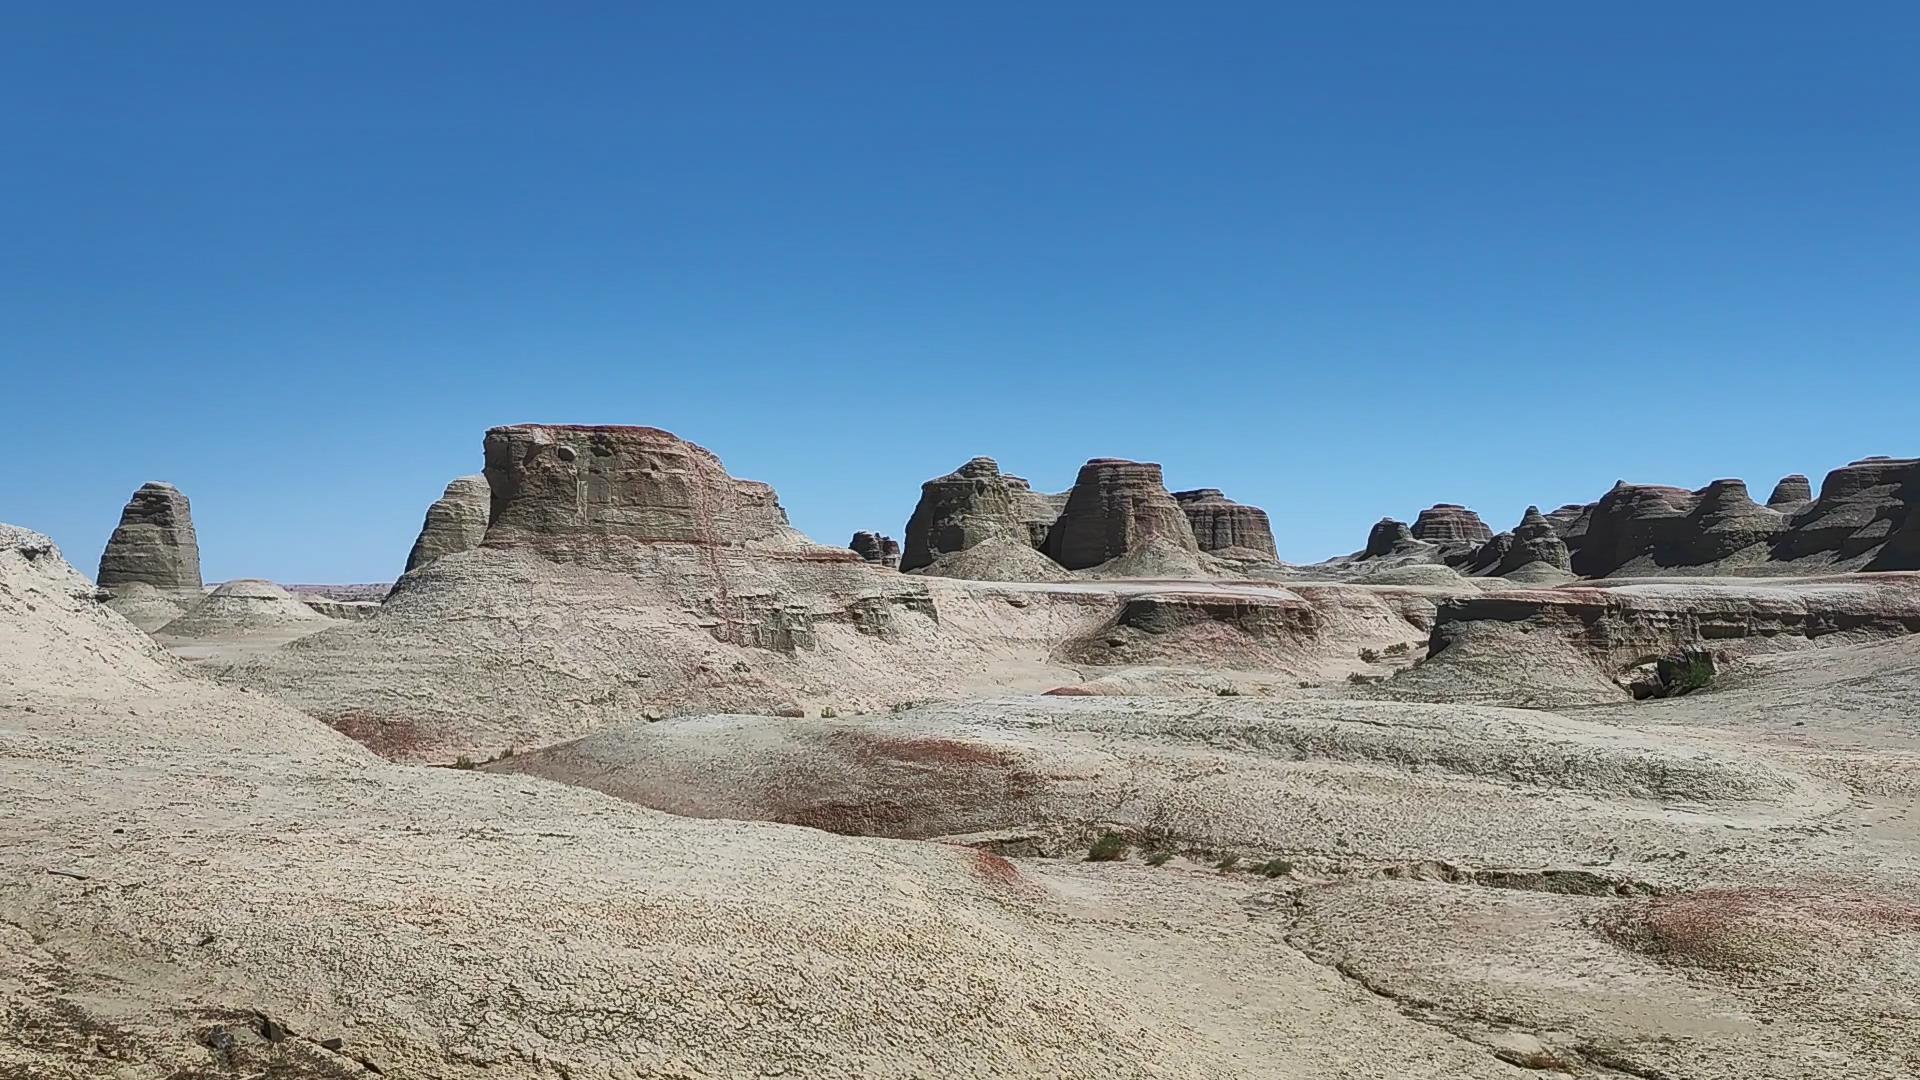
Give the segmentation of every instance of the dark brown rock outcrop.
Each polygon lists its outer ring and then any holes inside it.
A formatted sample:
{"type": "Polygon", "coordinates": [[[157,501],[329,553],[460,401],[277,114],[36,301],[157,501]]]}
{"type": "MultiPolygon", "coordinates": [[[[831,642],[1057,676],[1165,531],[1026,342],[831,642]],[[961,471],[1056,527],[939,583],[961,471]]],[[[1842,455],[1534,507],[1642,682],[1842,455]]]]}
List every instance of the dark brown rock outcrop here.
{"type": "Polygon", "coordinates": [[[1393,553],[1399,546],[1415,542],[1412,533],[1407,523],[1390,518],[1384,518],[1371,527],[1361,558],[1378,558],[1393,553]]]}
{"type": "Polygon", "coordinates": [[[1048,498],[1033,492],[1025,479],[1004,475],[991,457],[974,457],[953,472],[923,483],[921,497],[908,523],[900,564],[902,570],[918,570],[944,555],[958,553],[992,538],[1012,538],[1031,546],[1036,535],[1044,536],[1054,514],[1048,498]]]}
{"type": "Polygon", "coordinates": [[[898,568],[902,554],[900,544],[892,538],[872,531],[857,531],[853,535],[848,547],[866,562],[889,568],[898,568]]]}
{"type": "Polygon", "coordinates": [[[1791,529],[1781,536],[1774,550],[1775,557],[1789,560],[1821,555],[1833,561],[1854,560],[1888,541],[1904,523],[1911,507],[1920,501],[1920,460],[1872,457],[1829,472],[1815,501],[1793,519],[1791,529]]]}
{"type": "Polygon", "coordinates": [[[858,558],[850,550],[814,545],[792,529],[770,486],[729,476],[715,455],[668,432],[649,427],[530,425],[491,428],[485,439],[485,474],[491,489],[491,517],[484,544],[491,547],[528,546],[561,561],[616,554],[635,545],[669,543],[754,548],[759,554],[852,562],[858,558]]]}
{"type": "Polygon", "coordinates": [[[1080,470],[1063,512],[1048,534],[1046,553],[1067,569],[1087,569],[1123,555],[1156,539],[1174,549],[1197,554],[1199,548],[1186,514],[1165,489],[1160,464],[1105,458],[1088,461],[1080,470]]]}
{"type": "Polygon", "coordinates": [[[138,489],[127,503],[101,557],[96,583],[107,590],[129,585],[145,585],[195,603],[204,595],[196,533],[188,498],[171,484],[150,481],[138,489]]]}
{"type": "Polygon", "coordinates": [[[1674,556],[1682,561],[1677,565],[1699,565],[1719,561],[1756,546],[1771,543],[1788,525],[1787,519],[1775,510],[1760,506],[1751,499],[1746,484],[1738,479],[1714,480],[1699,493],[1699,500],[1682,535],[1676,539],[1674,556]]]}
{"type": "Polygon", "coordinates": [[[1813,495],[1809,478],[1801,474],[1791,474],[1778,481],[1767,502],[1768,506],[1777,509],[1803,505],[1812,501],[1813,495]]]}
{"type": "Polygon", "coordinates": [[[428,508],[422,528],[405,564],[408,572],[444,556],[478,547],[485,538],[491,508],[491,491],[485,475],[471,475],[458,478],[447,485],[442,496],[428,508]]]}
{"type": "Polygon", "coordinates": [[[1504,576],[1530,564],[1543,563],[1561,570],[1569,569],[1571,562],[1570,554],[1558,531],[1537,506],[1529,506],[1513,532],[1511,546],[1502,554],[1494,572],[1504,576]]]}
{"type": "Polygon", "coordinates": [[[1659,485],[1635,485],[1621,481],[1595,504],[1581,548],[1572,557],[1572,571],[1585,577],[1603,577],[1637,559],[1667,547],[1699,502],[1698,496],[1686,489],[1659,485]]]}
{"type": "Polygon", "coordinates": [[[1219,489],[1205,488],[1172,493],[1173,497],[1187,517],[1201,551],[1277,563],[1277,554],[1268,517],[1264,510],[1227,499],[1219,489]]]}
{"type": "Polygon", "coordinates": [[[1491,539],[1494,533],[1475,512],[1460,505],[1441,503],[1421,511],[1411,529],[1413,538],[1433,543],[1453,544],[1462,543],[1480,545],[1491,539]]]}

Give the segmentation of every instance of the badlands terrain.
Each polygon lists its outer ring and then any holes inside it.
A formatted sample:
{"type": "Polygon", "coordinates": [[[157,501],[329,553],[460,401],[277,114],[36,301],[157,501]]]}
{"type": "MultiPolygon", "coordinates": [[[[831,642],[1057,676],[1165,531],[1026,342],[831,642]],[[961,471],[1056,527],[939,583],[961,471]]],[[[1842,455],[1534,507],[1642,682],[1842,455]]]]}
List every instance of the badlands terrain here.
{"type": "Polygon", "coordinates": [[[0,1077],[227,1078],[1057,1077],[1278,1078],[1898,1078],[1920,1070],[1920,460],[1877,458],[1777,484],[1763,505],[1736,479],[1693,490],[1631,483],[1496,529],[1449,503],[1373,525],[1353,554],[1311,566],[1282,562],[1265,512],[1212,489],[1168,492],[1156,464],[1097,458],[1052,495],[978,457],[925,484],[899,538],[869,530],[834,548],[793,531],[771,487],[729,476],[713,453],[654,428],[519,425],[486,432],[481,472],[449,483],[390,587],[203,581],[188,497],[162,482],[135,491],[91,581],[28,527],[0,533],[0,1077]]]}

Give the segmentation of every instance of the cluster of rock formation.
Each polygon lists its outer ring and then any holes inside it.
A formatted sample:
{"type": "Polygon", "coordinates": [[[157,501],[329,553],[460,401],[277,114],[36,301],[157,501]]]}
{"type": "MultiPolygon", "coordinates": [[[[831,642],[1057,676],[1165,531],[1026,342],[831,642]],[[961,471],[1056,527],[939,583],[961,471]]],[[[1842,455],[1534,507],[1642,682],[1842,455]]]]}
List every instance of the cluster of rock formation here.
{"type": "Polygon", "coordinates": [[[1920,569],[1920,459],[1868,458],[1829,472],[1816,499],[1806,476],[1783,477],[1764,506],[1755,502],[1743,480],[1721,478],[1697,490],[1621,482],[1594,503],[1565,505],[1546,515],[1531,507],[1513,533],[1490,534],[1474,512],[1450,503],[1424,510],[1412,528],[1388,518],[1375,525],[1356,560],[1403,559],[1441,562],[1469,572],[1507,575],[1525,565],[1543,565],[1591,578],[1639,574],[1736,572],[1755,573],[1920,569]]]}
{"type": "Polygon", "coordinates": [[[901,545],[894,538],[870,531],[855,531],[848,547],[864,561],[887,568],[898,568],[902,554],[901,545]]]}
{"type": "MultiPolygon", "coordinates": [[[[1010,543],[1041,553],[1063,571],[1091,570],[1144,552],[1172,562],[1197,561],[1202,553],[1234,561],[1273,564],[1278,560],[1268,517],[1262,509],[1237,503],[1211,488],[1169,493],[1159,464],[1110,458],[1092,459],[1082,466],[1070,491],[1056,495],[1036,494],[1026,480],[1002,473],[993,458],[975,457],[950,474],[927,481],[909,523],[899,568],[909,571],[952,569],[957,554],[989,544],[1004,551],[1010,543]]],[[[1009,570],[1023,580],[1034,580],[1034,561],[1022,555],[1009,570]]],[[[969,574],[983,569],[970,563],[969,574]]]]}

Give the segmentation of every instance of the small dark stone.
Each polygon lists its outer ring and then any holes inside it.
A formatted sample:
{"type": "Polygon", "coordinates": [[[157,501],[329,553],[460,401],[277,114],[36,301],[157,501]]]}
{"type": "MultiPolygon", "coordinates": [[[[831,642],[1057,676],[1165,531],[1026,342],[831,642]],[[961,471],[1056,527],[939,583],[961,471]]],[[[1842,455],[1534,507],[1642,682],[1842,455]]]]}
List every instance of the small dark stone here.
{"type": "Polygon", "coordinates": [[[344,1046],[344,1040],[339,1037],[332,1037],[323,1040],[318,1044],[321,1048],[331,1051],[338,1051],[344,1046]]]}

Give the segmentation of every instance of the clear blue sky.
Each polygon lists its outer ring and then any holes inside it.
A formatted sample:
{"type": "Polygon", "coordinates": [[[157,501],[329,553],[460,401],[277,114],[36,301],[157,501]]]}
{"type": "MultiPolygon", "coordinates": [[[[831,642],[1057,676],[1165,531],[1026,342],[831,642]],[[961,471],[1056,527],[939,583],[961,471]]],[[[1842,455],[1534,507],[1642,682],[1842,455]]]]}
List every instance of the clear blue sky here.
{"type": "Polygon", "coordinates": [[[797,526],[832,544],[861,527],[900,533],[922,482],[981,452],[1056,490],[1092,455],[1160,460],[1172,486],[1214,486],[1271,511],[1282,556],[1302,562],[1358,548],[1374,519],[1458,500],[1509,528],[1526,505],[1593,499],[1617,478],[1686,484],[1744,475],[1762,498],[1777,475],[1920,450],[1920,14],[1914,4],[635,4],[9,4],[0,33],[0,392],[9,463],[0,473],[0,519],[50,532],[89,573],[127,495],[145,479],[175,481],[194,499],[207,576],[362,582],[397,573],[426,506],[452,476],[479,470],[482,430],[503,422],[623,422],[664,426],[717,451],[736,475],[774,483],[797,526]]]}

